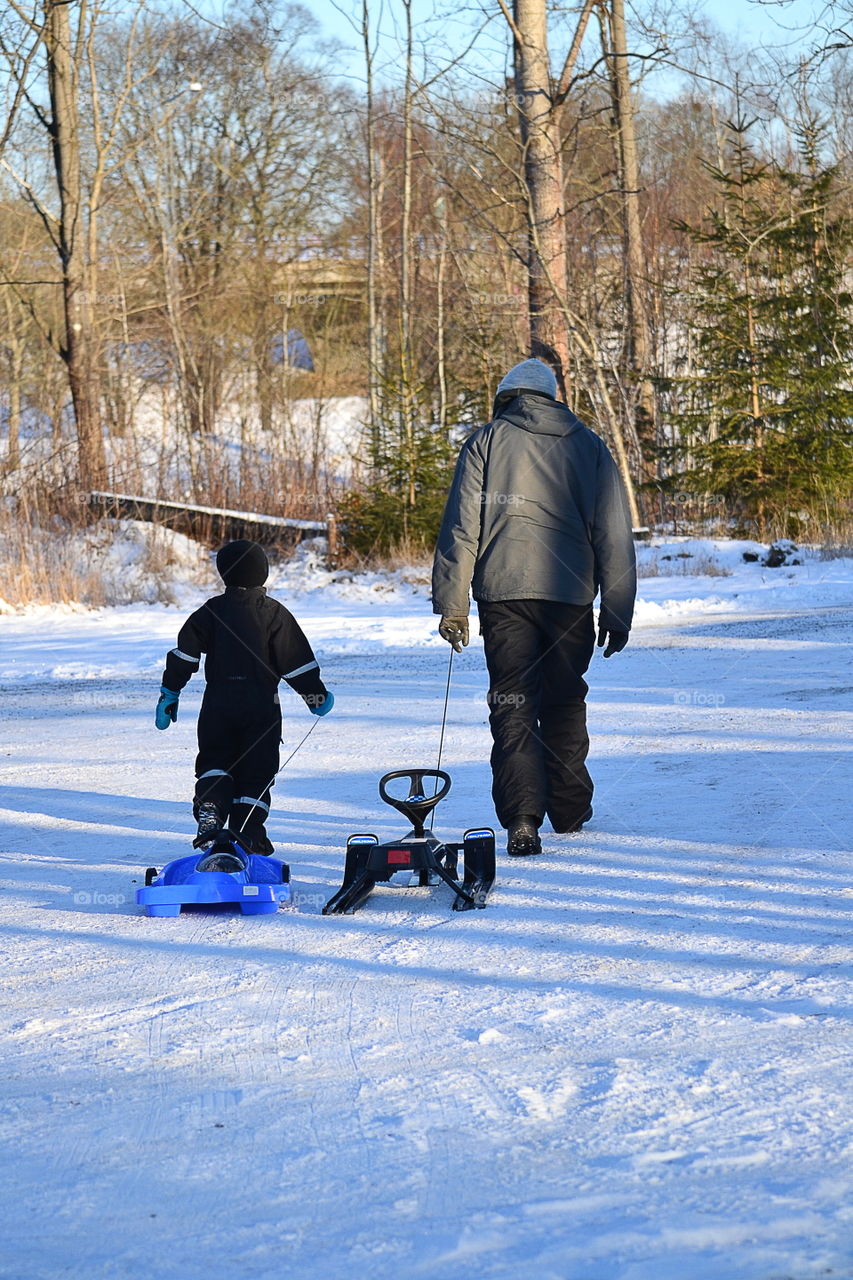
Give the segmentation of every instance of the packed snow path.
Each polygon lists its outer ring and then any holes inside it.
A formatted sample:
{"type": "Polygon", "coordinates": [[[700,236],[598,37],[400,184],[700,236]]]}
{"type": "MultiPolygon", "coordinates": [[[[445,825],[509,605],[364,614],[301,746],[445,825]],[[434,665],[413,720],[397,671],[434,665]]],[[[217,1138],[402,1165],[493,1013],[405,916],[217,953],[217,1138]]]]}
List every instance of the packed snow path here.
{"type": "MultiPolygon", "coordinates": [[[[271,834],[292,866],[297,906],[272,917],[184,914],[177,920],[148,919],[133,905],[142,870],[186,853],[198,686],[183,696],[177,727],[158,735],[151,724],[161,659],[179,613],[151,609],[135,631],[120,614],[69,617],[2,619],[9,646],[64,645],[70,673],[6,684],[0,807],[2,862],[2,1277],[17,1280],[279,1280],[498,1280],[849,1280],[853,1273],[853,1033],[851,1027],[853,628],[850,609],[834,606],[789,613],[698,615],[638,629],[624,655],[592,664],[590,710],[596,818],[580,837],[546,835],[543,857],[510,863],[501,853],[496,887],[486,911],[453,915],[448,889],[378,889],[355,917],[321,917],[320,907],[340,881],[347,832],[399,833],[401,819],[377,800],[376,780],[387,768],[435,764],[447,650],[437,642],[343,645],[323,665],[339,701],[276,786],[271,834]]],[[[492,820],[482,655],[475,643],[456,663],[444,760],[455,782],[434,823],[447,836],[492,820]]],[[[299,704],[286,701],[285,749],[309,726],[299,704]]],[[[323,616],[296,609],[310,635],[323,630],[323,616]]],[[[428,637],[431,621],[413,611],[410,626],[428,637]]]]}

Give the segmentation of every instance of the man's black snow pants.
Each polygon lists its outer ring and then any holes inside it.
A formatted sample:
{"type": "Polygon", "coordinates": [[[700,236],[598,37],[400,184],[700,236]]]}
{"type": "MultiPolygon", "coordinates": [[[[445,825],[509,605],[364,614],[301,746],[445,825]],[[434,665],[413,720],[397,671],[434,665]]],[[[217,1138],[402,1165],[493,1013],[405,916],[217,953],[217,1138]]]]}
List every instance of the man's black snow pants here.
{"type": "Polygon", "coordinates": [[[535,818],[540,825],[546,813],[556,831],[569,830],[585,813],[592,800],[593,785],[585,763],[589,748],[585,700],[589,687],[583,678],[592,657],[595,640],[592,607],[541,600],[518,600],[502,602],[480,602],[478,608],[490,681],[489,700],[492,748],[493,797],[499,822],[506,828],[520,814],[535,818]]]}
{"type": "Polygon", "coordinates": [[[235,679],[206,688],[198,720],[198,753],[196,764],[195,813],[201,801],[213,801],[223,820],[236,831],[244,829],[248,838],[262,837],[270,803],[270,785],[278,770],[282,720],[277,690],[247,680],[235,679]]]}

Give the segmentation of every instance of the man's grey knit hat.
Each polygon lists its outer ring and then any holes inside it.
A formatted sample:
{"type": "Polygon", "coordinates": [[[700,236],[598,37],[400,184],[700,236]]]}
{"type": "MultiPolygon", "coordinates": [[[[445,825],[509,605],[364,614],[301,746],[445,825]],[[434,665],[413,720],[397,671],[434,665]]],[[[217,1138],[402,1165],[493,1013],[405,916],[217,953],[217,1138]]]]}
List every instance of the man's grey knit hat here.
{"type": "Polygon", "coordinates": [[[510,369],[498,385],[496,395],[500,396],[504,391],[523,390],[541,393],[555,399],[557,395],[557,383],[555,375],[549,366],[539,359],[531,358],[517,364],[510,369]]]}

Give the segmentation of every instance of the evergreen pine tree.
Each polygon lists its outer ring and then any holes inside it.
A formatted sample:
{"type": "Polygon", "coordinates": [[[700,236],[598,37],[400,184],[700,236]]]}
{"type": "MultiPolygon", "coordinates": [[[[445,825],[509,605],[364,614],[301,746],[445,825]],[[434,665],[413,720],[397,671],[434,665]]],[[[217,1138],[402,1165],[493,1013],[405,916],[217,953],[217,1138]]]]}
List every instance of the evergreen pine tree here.
{"type": "Polygon", "coordinates": [[[365,462],[368,477],[365,486],[346,495],[340,509],[347,547],[362,554],[384,553],[396,546],[432,551],[451,481],[458,447],[452,443],[448,432],[435,423],[432,406],[413,403],[410,417],[407,421],[406,407],[386,386],[381,397],[381,414],[367,438],[365,462]]]}
{"type": "Polygon", "coordinates": [[[721,191],[721,208],[709,212],[705,227],[680,226],[695,243],[706,247],[707,260],[698,274],[690,318],[694,371],[670,384],[678,410],[670,416],[677,433],[676,455],[685,467],[676,478],[679,487],[723,497],[728,509],[760,533],[799,533],[836,520],[853,487],[853,391],[850,360],[853,349],[853,300],[848,286],[853,230],[835,201],[836,169],[819,165],[819,130],[804,127],[800,140],[801,165],[794,170],[758,161],[746,140],[750,124],[741,117],[730,125],[731,161],[727,168],[709,168],[721,191]]]}

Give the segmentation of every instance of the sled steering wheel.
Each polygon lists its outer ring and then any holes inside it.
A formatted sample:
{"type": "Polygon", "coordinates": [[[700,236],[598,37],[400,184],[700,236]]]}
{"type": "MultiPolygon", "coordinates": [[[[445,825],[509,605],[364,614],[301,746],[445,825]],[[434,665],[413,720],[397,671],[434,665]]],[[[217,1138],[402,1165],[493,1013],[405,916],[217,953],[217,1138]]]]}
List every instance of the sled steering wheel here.
{"type": "Polygon", "coordinates": [[[411,821],[416,828],[421,827],[425,818],[438,803],[446,796],[451,786],[451,778],[445,771],[438,769],[403,769],[387,773],[379,780],[379,793],[382,800],[402,813],[411,821]],[[389,794],[386,783],[397,778],[409,779],[409,794],[405,797],[397,797],[389,794]],[[425,795],[424,778],[437,779],[437,788],[434,795],[429,796],[425,795]]]}

